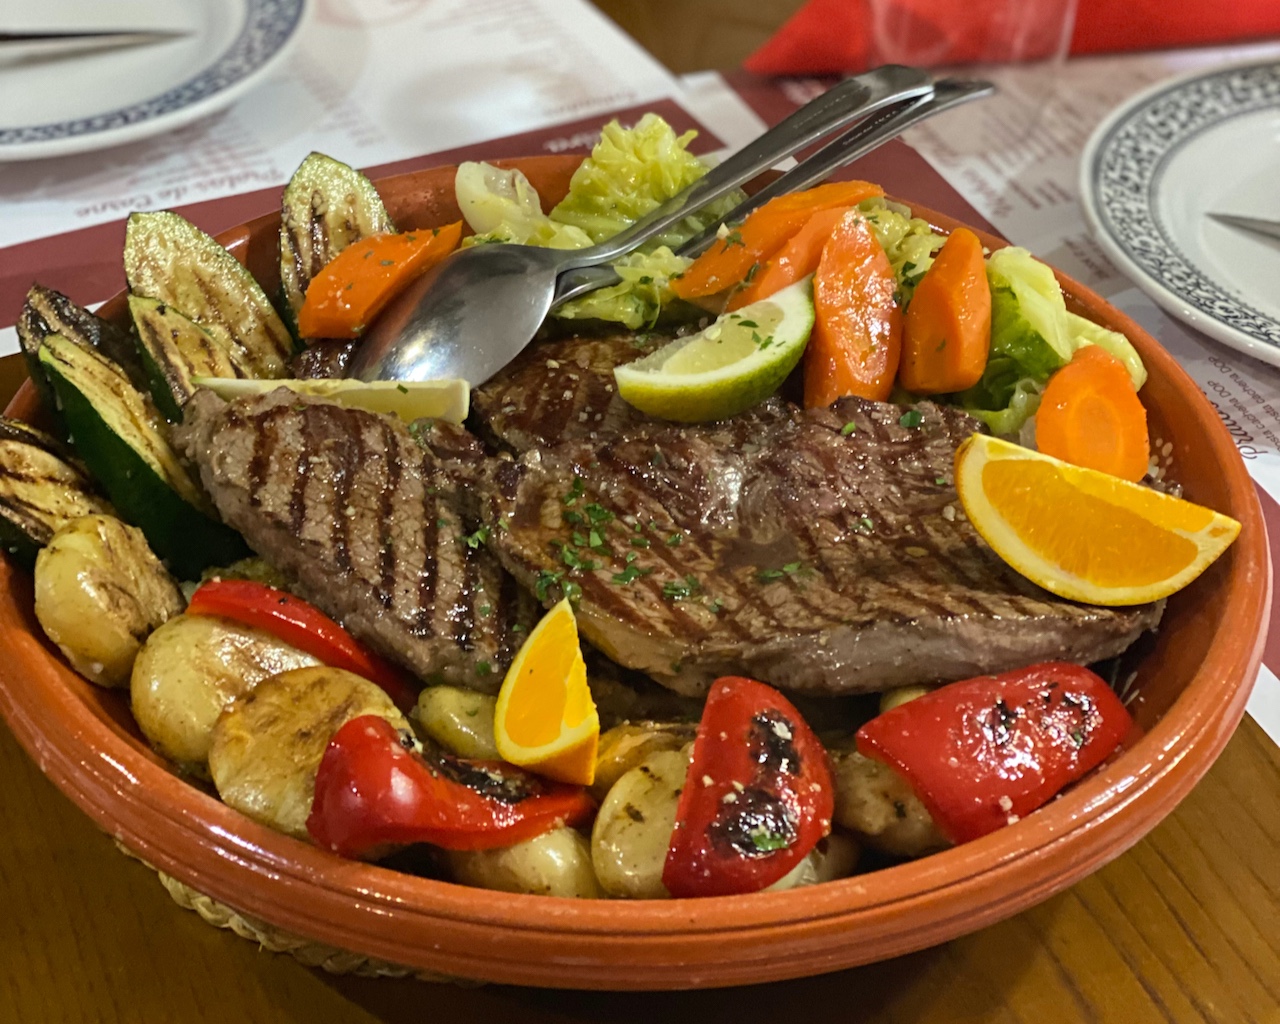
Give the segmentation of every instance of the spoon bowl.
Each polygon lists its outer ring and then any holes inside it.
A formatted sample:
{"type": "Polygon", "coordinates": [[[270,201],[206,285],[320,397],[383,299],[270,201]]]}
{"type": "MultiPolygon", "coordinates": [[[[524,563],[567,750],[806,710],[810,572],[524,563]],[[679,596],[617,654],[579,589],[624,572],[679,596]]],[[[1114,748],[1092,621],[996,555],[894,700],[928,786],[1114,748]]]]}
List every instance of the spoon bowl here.
{"type": "Polygon", "coordinates": [[[457,251],[415,281],[392,301],[371,327],[354,356],[348,375],[365,381],[386,380],[415,381],[458,378],[481,384],[513,359],[526,346],[552,308],[558,274],[563,266],[564,251],[525,245],[476,245],[457,251]]]}

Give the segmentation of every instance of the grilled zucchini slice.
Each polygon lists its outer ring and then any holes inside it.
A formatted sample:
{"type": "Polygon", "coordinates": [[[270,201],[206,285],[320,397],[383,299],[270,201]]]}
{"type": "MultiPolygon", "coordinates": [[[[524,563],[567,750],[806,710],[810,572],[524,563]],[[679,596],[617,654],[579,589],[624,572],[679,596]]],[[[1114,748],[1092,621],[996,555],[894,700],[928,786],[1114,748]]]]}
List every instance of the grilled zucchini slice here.
{"type": "Polygon", "coordinates": [[[132,340],[125,331],[98,317],[55,290],[36,284],[29,290],[16,326],[21,348],[29,374],[49,409],[55,409],[54,395],[38,359],[39,347],[49,335],[57,334],[95,349],[122,368],[136,386],[142,386],[145,376],[132,340]]]}
{"type": "Polygon", "coordinates": [[[138,334],[138,342],[152,397],[157,407],[170,422],[181,422],[181,410],[196,389],[193,377],[236,378],[251,375],[252,369],[242,352],[237,352],[238,365],[231,352],[210,333],[176,310],[159,300],[133,295],[127,300],[138,334]]]}
{"type": "Polygon", "coordinates": [[[280,239],[281,265],[281,288],[288,311],[295,316],[302,305],[307,287],[316,274],[346,246],[370,235],[393,232],[395,228],[375,188],[368,178],[348,165],[322,154],[313,152],[298,167],[283,193],[280,239]]]}
{"type": "Polygon", "coordinates": [[[110,504],[98,494],[85,471],[59,455],[57,442],[35,429],[16,421],[0,420],[0,547],[29,571],[34,567],[36,555],[63,526],[85,515],[114,513],[110,504]],[[34,440],[24,437],[26,431],[34,440]],[[40,443],[47,439],[52,445],[40,443]]]}
{"type": "Polygon", "coordinates": [[[256,377],[280,377],[293,350],[292,337],[255,278],[225,248],[190,222],[169,211],[132,214],[128,220],[123,262],[131,293],[156,299],[181,311],[215,337],[229,353],[239,349],[256,377]]]}
{"type": "Polygon", "coordinates": [[[180,579],[195,579],[207,565],[226,565],[250,553],[239,534],[214,518],[207,499],[179,461],[166,438],[164,422],[149,399],[133,388],[119,368],[96,352],[56,335],[47,338],[38,356],[49,377],[77,450],[123,517],[140,528],[154,550],[180,579]]]}

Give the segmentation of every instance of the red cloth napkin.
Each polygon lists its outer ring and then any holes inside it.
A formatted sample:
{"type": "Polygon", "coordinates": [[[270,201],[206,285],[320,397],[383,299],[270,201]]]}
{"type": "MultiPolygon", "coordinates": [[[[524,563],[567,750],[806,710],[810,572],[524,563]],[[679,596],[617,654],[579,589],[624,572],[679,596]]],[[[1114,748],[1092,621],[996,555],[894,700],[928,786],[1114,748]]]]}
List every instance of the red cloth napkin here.
{"type": "MultiPolygon", "coordinates": [[[[1080,0],[1071,47],[1073,54],[1184,47],[1280,35],[1280,1],[1267,0],[1080,0]]],[[[864,0],[809,0],[778,32],[743,63],[747,70],[762,75],[829,75],[865,69],[872,55],[869,17],[864,0]]],[[[965,4],[941,1],[930,6],[939,23],[930,28],[951,42],[944,57],[933,63],[964,63],[969,42],[964,36],[965,4]],[[950,7],[956,14],[945,14],[950,7]]]]}

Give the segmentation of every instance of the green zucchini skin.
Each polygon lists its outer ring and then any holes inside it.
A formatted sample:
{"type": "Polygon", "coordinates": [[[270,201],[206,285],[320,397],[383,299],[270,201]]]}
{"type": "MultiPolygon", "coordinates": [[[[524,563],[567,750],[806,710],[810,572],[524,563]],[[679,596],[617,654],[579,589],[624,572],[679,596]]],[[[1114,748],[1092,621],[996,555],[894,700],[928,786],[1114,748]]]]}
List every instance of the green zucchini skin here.
{"type": "Polygon", "coordinates": [[[39,347],[48,336],[57,334],[93,348],[121,367],[135,386],[141,386],[146,377],[132,340],[126,332],[81,307],[61,293],[36,283],[29,291],[16,324],[20,345],[28,372],[47,407],[52,410],[56,409],[53,393],[38,357],[39,347]]]}
{"type": "Polygon", "coordinates": [[[229,354],[251,370],[254,378],[282,377],[294,348],[293,338],[257,281],[242,264],[214,239],[177,214],[167,211],[132,214],[128,220],[124,253],[125,270],[131,294],[154,299],[181,312],[214,337],[229,354]]]}
{"type": "Polygon", "coordinates": [[[207,502],[169,447],[159,415],[144,397],[129,386],[122,373],[96,353],[55,335],[46,340],[39,357],[54,389],[75,447],[124,519],[141,529],[155,553],[167,562],[172,572],[181,579],[195,579],[209,565],[225,565],[248,555],[249,550],[240,535],[195,504],[207,502]]]}
{"type": "Polygon", "coordinates": [[[139,350],[148,378],[151,395],[158,408],[170,422],[181,422],[181,410],[197,388],[192,382],[193,377],[217,377],[236,378],[248,376],[251,370],[241,359],[241,366],[235,365],[231,353],[211,334],[176,310],[159,300],[130,295],[128,302],[137,333],[139,350]]]}
{"type": "Polygon", "coordinates": [[[313,152],[298,167],[283,193],[280,238],[281,266],[281,290],[286,308],[295,320],[310,282],[321,269],[349,244],[371,235],[394,232],[395,228],[376,189],[368,178],[353,168],[326,155],[313,152]]]}
{"type": "Polygon", "coordinates": [[[84,472],[42,444],[23,439],[17,421],[3,420],[0,429],[0,547],[24,568],[33,569],[36,556],[58,530],[73,520],[88,514],[115,514],[111,505],[96,492],[92,482],[84,472]]]}

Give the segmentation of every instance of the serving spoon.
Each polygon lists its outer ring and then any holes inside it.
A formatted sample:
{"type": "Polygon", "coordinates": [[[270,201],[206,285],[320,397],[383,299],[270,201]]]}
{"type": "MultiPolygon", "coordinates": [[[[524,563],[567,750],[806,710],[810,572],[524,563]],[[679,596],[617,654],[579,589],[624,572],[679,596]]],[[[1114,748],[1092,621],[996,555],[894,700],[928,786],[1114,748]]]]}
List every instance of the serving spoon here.
{"type": "Polygon", "coordinates": [[[400,293],[369,329],[353,358],[347,376],[367,380],[418,381],[454,377],[480,384],[510,362],[530,341],[555,302],[557,279],[565,271],[601,264],[626,254],[702,207],[726,195],[781,160],[836,131],[905,100],[933,94],[933,85],[927,72],[891,64],[846,80],[807,104],[711,170],[699,180],[620,233],[595,246],[573,251],[506,244],[475,246],[455,252],[400,293]]]}

